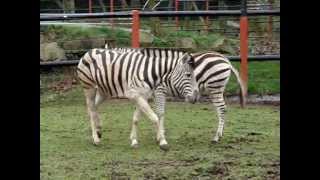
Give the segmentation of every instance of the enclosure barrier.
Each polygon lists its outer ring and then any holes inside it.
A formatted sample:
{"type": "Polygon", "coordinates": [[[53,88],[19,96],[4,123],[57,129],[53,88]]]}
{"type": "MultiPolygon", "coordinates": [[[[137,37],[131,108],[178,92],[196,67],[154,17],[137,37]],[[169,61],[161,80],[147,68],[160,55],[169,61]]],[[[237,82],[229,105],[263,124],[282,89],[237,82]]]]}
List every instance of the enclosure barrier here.
{"type": "MultiPolygon", "coordinates": [[[[51,13],[40,13],[40,21],[47,21],[66,20],[70,20],[88,18],[86,19],[95,18],[111,18],[118,17],[116,18],[125,17],[132,17],[133,14],[132,11],[125,11],[123,12],[117,12],[109,13],[111,12],[99,13],[67,13],[63,14],[51,13]]],[[[214,11],[143,11],[139,12],[139,16],[142,17],[159,17],[190,16],[241,16],[242,14],[241,10],[218,10],[214,11]]],[[[267,16],[272,15],[279,16],[280,14],[280,10],[247,10],[247,16],[267,16]]]]}
{"type": "MultiPolygon", "coordinates": [[[[63,66],[74,66],[78,64],[79,62],[79,60],[55,60],[57,61],[47,62],[40,62],[40,68],[46,67],[63,66]]],[[[257,56],[248,56],[248,60],[251,61],[278,61],[280,60],[280,56],[278,55],[261,55],[257,56]]],[[[241,61],[241,60],[240,56],[226,56],[230,61],[234,61],[237,62],[241,61]]]]}
{"type": "Polygon", "coordinates": [[[139,34],[140,24],[139,11],[137,10],[133,10],[132,13],[133,14],[132,17],[132,45],[133,48],[138,48],[140,47],[139,42],[139,34]]]}
{"type": "Polygon", "coordinates": [[[243,81],[245,90],[244,91],[245,97],[247,96],[247,92],[248,76],[248,61],[247,63],[248,55],[248,24],[247,11],[246,0],[245,0],[243,1],[242,2],[241,14],[240,21],[240,56],[241,60],[240,73],[241,78],[243,81]]]}
{"type": "MultiPolygon", "coordinates": [[[[137,48],[139,47],[139,31],[140,17],[171,17],[175,16],[177,21],[177,17],[182,16],[203,16],[207,17],[212,16],[240,16],[240,58],[241,62],[240,71],[241,78],[243,79],[245,86],[245,95],[247,95],[248,67],[248,16],[266,16],[273,15],[280,16],[280,10],[247,10],[246,0],[243,0],[241,10],[228,10],[206,11],[176,11],[156,11],[140,11],[136,10],[123,12],[89,13],[67,14],[40,14],[40,21],[72,20],[76,19],[89,18],[97,18],[132,17],[132,47],[137,48]]],[[[43,63],[40,62],[40,66],[52,66],[69,65],[73,65],[77,63],[77,61],[59,61],[61,62],[43,63]]],[[[249,59],[262,60],[279,60],[280,56],[271,57],[261,56],[257,56],[253,57],[249,57],[249,59]]],[[[229,59],[233,60],[239,60],[235,57],[229,59]]]]}

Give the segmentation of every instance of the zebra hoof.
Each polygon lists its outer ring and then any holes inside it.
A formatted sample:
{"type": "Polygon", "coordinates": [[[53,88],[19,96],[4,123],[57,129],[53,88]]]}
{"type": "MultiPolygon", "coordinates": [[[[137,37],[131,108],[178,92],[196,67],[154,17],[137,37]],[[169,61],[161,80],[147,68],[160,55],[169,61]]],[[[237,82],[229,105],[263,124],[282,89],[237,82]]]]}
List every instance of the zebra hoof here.
{"type": "Polygon", "coordinates": [[[100,143],[100,139],[99,140],[95,140],[91,141],[93,142],[93,145],[98,146],[100,143]]]}
{"type": "Polygon", "coordinates": [[[134,148],[138,148],[138,142],[135,138],[133,141],[132,139],[131,147],[134,148]]]}
{"type": "Polygon", "coordinates": [[[100,139],[102,137],[102,133],[99,131],[97,131],[97,135],[100,139]]]}
{"type": "Polygon", "coordinates": [[[162,144],[164,145],[160,145],[160,149],[164,151],[168,151],[170,148],[168,144],[162,144]]]}
{"type": "Polygon", "coordinates": [[[138,148],[138,144],[132,144],[131,146],[133,149],[137,149],[138,148]]]}
{"type": "Polygon", "coordinates": [[[219,138],[216,138],[215,136],[215,138],[211,140],[212,145],[213,144],[217,144],[219,142],[219,138]]]}

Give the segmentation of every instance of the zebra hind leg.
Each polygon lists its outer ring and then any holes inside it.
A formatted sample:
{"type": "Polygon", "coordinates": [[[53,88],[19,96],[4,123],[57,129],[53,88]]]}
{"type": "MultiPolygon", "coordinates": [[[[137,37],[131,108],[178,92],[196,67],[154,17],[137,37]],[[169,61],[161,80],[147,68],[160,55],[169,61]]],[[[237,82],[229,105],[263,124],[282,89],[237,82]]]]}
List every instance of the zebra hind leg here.
{"type": "Polygon", "coordinates": [[[99,136],[98,126],[99,128],[99,121],[100,123],[99,117],[95,103],[96,92],[97,92],[96,88],[89,88],[91,89],[86,89],[84,90],[85,92],[87,106],[88,114],[89,115],[92,132],[93,143],[97,146],[100,142],[101,133],[99,136]]]}
{"type": "Polygon", "coordinates": [[[224,99],[223,95],[223,91],[220,92],[222,93],[212,93],[212,95],[211,100],[216,109],[217,114],[218,118],[219,121],[217,130],[215,135],[211,141],[215,143],[218,142],[221,137],[222,137],[223,133],[224,126],[225,120],[226,105],[224,99]]]}
{"type": "Polygon", "coordinates": [[[170,149],[169,148],[169,146],[166,140],[165,135],[164,120],[166,98],[165,94],[162,89],[157,89],[155,93],[155,106],[156,114],[158,115],[159,119],[159,128],[157,136],[157,141],[160,145],[161,149],[166,150],[170,149]]]}
{"type": "Polygon", "coordinates": [[[136,148],[138,147],[137,132],[137,128],[138,122],[141,116],[141,112],[137,106],[136,108],[133,115],[132,127],[130,135],[131,145],[131,147],[136,148]]]}
{"type": "MultiPolygon", "coordinates": [[[[95,106],[97,110],[98,108],[105,100],[106,98],[98,89],[95,97],[95,106]]],[[[97,118],[96,121],[96,129],[98,137],[100,138],[102,137],[101,122],[99,118],[97,118]]]]}

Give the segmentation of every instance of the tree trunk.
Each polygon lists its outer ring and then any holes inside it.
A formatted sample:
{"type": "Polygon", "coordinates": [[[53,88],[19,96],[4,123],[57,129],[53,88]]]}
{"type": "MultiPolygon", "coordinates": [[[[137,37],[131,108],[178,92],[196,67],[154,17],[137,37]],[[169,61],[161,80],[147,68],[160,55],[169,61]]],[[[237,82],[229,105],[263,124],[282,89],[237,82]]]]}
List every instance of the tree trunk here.
{"type": "Polygon", "coordinates": [[[73,0],[63,0],[64,12],[67,13],[75,13],[75,1],[73,0]]]}
{"type": "Polygon", "coordinates": [[[121,3],[122,10],[126,10],[124,9],[128,7],[128,6],[127,2],[125,1],[127,0],[120,0],[121,2],[121,3]]]}
{"type": "Polygon", "coordinates": [[[106,12],[106,10],[105,6],[103,2],[103,0],[99,0],[99,4],[101,7],[103,12],[106,12]]]}
{"type": "MultiPolygon", "coordinates": [[[[168,5],[168,11],[174,11],[175,10],[174,5],[174,0],[169,0],[168,5]]],[[[168,17],[168,20],[174,20],[174,17],[168,17]]]]}
{"type": "MultiPolygon", "coordinates": [[[[206,26],[204,26],[207,32],[208,32],[208,26],[207,21],[205,21],[203,17],[199,16],[200,21],[205,25],[206,26]]],[[[198,11],[199,9],[195,2],[193,1],[192,3],[194,10],[198,11]]]]}
{"type": "MultiPolygon", "coordinates": [[[[185,28],[188,29],[190,29],[190,23],[191,19],[190,16],[185,16],[187,17],[184,17],[185,24],[185,28]]],[[[184,10],[189,11],[192,9],[192,6],[189,1],[186,1],[185,3],[184,10]]]]}
{"type": "Polygon", "coordinates": [[[59,0],[55,0],[55,3],[60,7],[58,8],[64,9],[64,7],[63,3],[59,0]]]}
{"type": "MultiPolygon", "coordinates": [[[[160,25],[160,21],[159,17],[152,17],[151,19],[151,23],[152,33],[157,36],[161,34],[160,25]]],[[[148,8],[149,6],[149,9],[153,8],[156,5],[155,0],[150,0],[149,3],[148,8]]]]}
{"type": "Polygon", "coordinates": [[[141,7],[140,2],[140,0],[131,0],[131,8],[140,8],[141,7]]]}
{"type": "MultiPolygon", "coordinates": [[[[193,0],[192,3],[194,10],[198,11],[199,9],[195,2],[193,0]]],[[[199,15],[199,20],[200,18],[201,22],[205,23],[204,18],[200,16],[199,15]]]]}

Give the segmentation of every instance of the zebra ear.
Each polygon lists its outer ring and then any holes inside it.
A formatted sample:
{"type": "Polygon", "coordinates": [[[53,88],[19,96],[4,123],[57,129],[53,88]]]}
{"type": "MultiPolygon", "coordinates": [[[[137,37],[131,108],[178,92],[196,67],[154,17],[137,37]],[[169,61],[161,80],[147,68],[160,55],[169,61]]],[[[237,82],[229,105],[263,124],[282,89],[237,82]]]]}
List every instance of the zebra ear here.
{"type": "Polygon", "coordinates": [[[192,56],[190,54],[186,53],[185,53],[182,58],[182,62],[185,64],[186,63],[190,65],[192,67],[194,67],[194,60],[192,56]]]}

